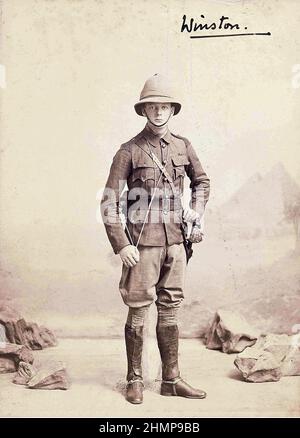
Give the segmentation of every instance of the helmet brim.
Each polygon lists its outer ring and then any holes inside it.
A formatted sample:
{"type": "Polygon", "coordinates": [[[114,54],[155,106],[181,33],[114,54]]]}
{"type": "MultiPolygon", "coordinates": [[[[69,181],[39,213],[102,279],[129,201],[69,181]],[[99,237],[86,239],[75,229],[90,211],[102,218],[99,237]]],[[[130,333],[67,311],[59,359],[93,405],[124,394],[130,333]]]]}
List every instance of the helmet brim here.
{"type": "Polygon", "coordinates": [[[174,101],[174,99],[168,97],[162,96],[152,96],[154,97],[149,96],[141,100],[137,103],[134,106],[135,110],[138,115],[143,116],[142,112],[144,103],[170,103],[175,106],[174,115],[178,114],[181,109],[181,104],[178,102],[174,101]]]}

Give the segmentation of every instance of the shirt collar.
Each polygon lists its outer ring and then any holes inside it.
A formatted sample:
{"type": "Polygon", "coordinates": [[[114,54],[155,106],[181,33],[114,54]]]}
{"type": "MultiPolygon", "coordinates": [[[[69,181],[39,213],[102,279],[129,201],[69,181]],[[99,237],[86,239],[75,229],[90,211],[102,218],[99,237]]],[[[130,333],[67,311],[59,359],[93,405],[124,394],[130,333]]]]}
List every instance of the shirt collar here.
{"type": "Polygon", "coordinates": [[[163,137],[156,135],[152,132],[150,128],[146,125],[143,131],[142,132],[142,136],[147,140],[148,140],[151,145],[156,146],[154,147],[160,146],[160,142],[161,138],[166,144],[169,144],[171,141],[171,134],[169,130],[169,128],[163,137]]]}

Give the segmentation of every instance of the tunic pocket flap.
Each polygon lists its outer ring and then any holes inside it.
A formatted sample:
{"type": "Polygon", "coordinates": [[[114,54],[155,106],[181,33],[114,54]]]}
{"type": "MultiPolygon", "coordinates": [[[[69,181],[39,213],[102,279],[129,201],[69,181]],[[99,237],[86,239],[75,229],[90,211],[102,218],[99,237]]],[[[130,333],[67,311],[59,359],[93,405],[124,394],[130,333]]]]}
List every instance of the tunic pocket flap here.
{"type": "Polygon", "coordinates": [[[137,167],[139,168],[135,168],[132,175],[132,181],[138,180],[145,181],[150,179],[155,180],[155,169],[152,167],[137,167]]]}
{"type": "Polygon", "coordinates": [[[189,163],[188,159],[186,155],[176,155],[172,156],[172,161],[175,167],[176,166],[184,166],[189,164],[189,163]]]}
{"type": "Polygon", "coordinates": [[[189,164],[188,157],[187,159],[186,155],[174,155],[172,158],[173,167],[174,171],[174,179],[175,179],[180,176],[182,176],[182,178],[185,174],[185,168],[184,166],[189,164]]]}

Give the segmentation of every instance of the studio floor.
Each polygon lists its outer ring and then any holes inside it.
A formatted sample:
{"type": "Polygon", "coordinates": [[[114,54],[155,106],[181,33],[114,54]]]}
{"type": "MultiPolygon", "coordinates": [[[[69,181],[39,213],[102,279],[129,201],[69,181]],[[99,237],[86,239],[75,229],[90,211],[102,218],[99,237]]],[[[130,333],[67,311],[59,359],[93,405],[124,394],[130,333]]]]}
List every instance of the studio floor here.
{"type": "Polygon", "coordinates": [[[180,356],[181,374],[191,384],[207,391],[208,395],[205,400],[193,400],[175,397],[164,397],[159,394],[159,382],[155,380],[159,375],[159,358],[155,340],[150,338],[145,345],[144,369],[147,379],[143,405],[131,405],[124,398],[125,352],[123,339],[60,339],[57,347],[34,352],[35,360],[41,363],[50,359],[65,361],[72,383],[71,387],[68,391],[56,390],[34,390],[10,383],[13,377],[12,373],[0,375],[0,417],[95,417],[102,418],[125,417],[272,417],[300,417],[300,377],[284,377],[278,382],[254,384],[244,382],[233,364],[235,356],[209,350],[197,339],[183,339],[180,343],[180,356]]]}

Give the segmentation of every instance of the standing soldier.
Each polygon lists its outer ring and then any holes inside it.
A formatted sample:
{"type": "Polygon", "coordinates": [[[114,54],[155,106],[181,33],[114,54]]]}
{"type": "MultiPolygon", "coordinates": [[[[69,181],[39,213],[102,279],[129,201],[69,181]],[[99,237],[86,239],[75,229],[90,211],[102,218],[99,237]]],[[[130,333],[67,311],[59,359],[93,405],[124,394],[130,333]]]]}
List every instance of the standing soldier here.
{"type": "Polygon", "coordinates": [[[210,182],[190,142],[185,138],[171,133],[168,128],[168,123],[172,116],[179,113],[181,106],[165,78],[158,73],[147,80],[141,93],[139,102],[134,105],[136,113],[147,118],[147,123],[143,131],[126,143],[122,144],[113,159],[101,204],[101,210],[107,234],[115,254],[119,254],[123,263],[121,280],[119,284],[120,292],[124,302],[129,308],[125,329],[125,339],[128,365],[126,398],[129,402],[137,404],[143,401],[142,353],[143,341],[143,328],[146,314],[151,303],[155,300],[158,312],[156,331],[162,366],[161,394],[168,396],[180,396],[190,398],[205,398],[206,393],[187,384],[180,376],[178,364],[178,336],[177,313],[183,298],[185,271],[191,243],[196,243],[202,240],[201,220],[209,195],[210,182]],[[191,196],[190,207],[184,209],[181,202],[183,191],[183,181],[186,173],[190,180],[191,196]],[[126,193],[127,207],[125,228],[123,225],[120,207],[126,183],[129,189],[126,193]],[[184,222],[192,224],[188,241],[183,227],[184,222]]]}

